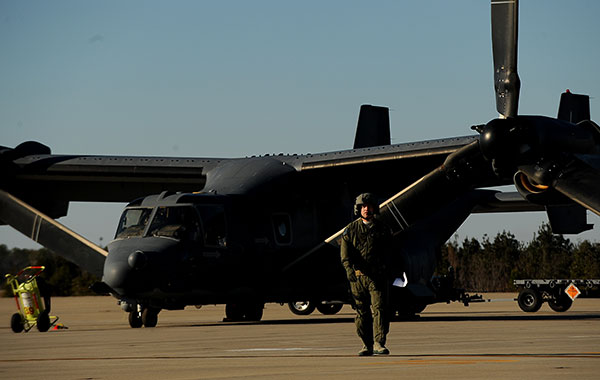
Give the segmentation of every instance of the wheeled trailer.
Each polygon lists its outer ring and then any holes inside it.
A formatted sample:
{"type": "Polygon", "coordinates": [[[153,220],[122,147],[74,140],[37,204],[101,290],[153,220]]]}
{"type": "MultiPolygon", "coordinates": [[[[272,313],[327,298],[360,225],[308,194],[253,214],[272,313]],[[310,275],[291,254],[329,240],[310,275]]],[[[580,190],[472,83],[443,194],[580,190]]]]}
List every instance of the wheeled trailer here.
{"type": "Polygon", "coordinates": [[[578,297],[587,298],[595,298],[600,297],[600,279],[524,279],[520,280],[514,280],[514,285],[522,289],[519,293],[517,300],[519,307],[526,312],[535,312],[539,310],[544,302],[547,302],[551,309],[557,312],[566,312],[572,305],[574,299],[578,297]]]}

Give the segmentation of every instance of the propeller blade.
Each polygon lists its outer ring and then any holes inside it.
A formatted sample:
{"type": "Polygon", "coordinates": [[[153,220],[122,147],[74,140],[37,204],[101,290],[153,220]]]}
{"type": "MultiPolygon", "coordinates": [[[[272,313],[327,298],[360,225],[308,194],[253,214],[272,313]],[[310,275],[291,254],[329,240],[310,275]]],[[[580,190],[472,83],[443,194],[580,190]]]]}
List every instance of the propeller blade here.
{"type": "Polygon", "coordinates": [[[581,161],[577,160],[556,180],[554,188],[563,194],[600,216],[600,172],[588,166],[581,161]]]}
{"type": "Polygon", "coordinates": [[[496,103],[497,111],[506,118],[517,116],[520,85],[520,80],[517,71],[517,52],[518,30],[518,0],[491,0],[491,13],[492,39],[494,70],[494,84],[496,95],[496,103]]]}
{"type": "Polygon", "coordinates": [[[0,189],[0,220],[8,224],[28,237],[100,278],[102,277],[104,262],[108,252],[99,247],[21,200],[0,189]]]}
{"type": "MultiPolygon", "coordinates": [[[[600,216],[600,171],[577,158],[576,158],[564,168],[561,171],[552,182],[551,186],[556,190],[579,204],[600,216]]],[[[518,168],[530,178],[536,178],[536,167],[533,165],[529,165],[518,168]]]]}

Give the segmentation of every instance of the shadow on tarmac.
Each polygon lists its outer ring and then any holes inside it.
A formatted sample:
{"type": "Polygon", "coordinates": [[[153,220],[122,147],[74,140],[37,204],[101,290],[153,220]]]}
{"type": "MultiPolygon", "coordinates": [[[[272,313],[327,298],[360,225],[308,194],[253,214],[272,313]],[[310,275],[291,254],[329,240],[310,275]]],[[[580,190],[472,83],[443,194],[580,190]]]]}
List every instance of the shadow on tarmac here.
{"type": "MultiPolygon", "coordinates": [[[[421,316],[416,316],[408,318],[394,318],[391,322],[418,322],[422,323],[433,322],[454,322],[477,321],[563,321],[586,320],[600,320],[600,313],[584,314],[562,314],[550,315],[546,314],[500,315],[490,315],[486,313],[475,314],[472,315],[465,315],[453,316],[445,314],[437,316],[429,314],[421,316]]],[[[269,325],[308,325],[331,324],[354,323],[354,316],[347,317],[325,318],[285,319],[254,321],[231,321],[211,322],[170,325],[163,325],[160,327],[180,327],[184,326],[195,327],[222,326],[269,325]]]]}

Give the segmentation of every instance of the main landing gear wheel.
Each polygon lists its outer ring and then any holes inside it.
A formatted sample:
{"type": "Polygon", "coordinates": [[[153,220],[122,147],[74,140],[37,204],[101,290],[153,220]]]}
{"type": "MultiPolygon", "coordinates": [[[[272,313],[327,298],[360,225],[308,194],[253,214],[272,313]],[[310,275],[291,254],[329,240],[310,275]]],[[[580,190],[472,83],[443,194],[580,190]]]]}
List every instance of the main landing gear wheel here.
{"type": "Polygon", "coordinates": [[[262,317],[263,313],[264,304],[260,303],[230,303],[226,305],[225,311],[227,320],[232,321],[260,321],[262,317]]]}
{"type": "Polygon", "coordinates": [[[554,298],[548,301],[550,308],[556,312],[564,312],[568,310],[572,305],[573,301],[567,296],[562,295],[557,298],[554,298]]]}
{"type": "Polygon", "coordinates": [[[288,303],[288,307],[293,314],[306,316],[304,315],[309,315],[316,309],[315,304],[309,301],[300,301],[298,302],[290,302],[288,303]]]}
{"type": "Polygon", "coordinates": [[[316,306],[316,309],[321,313],[325,315],[332,315],[336,314],[342,309],[343,305],[344,304],[338,303],[340,304],[335,303],[337,304],[320,304],[316,306]]]}
{"type": "Polygon", "coordinates": [[[526,312],[537,312],[541,307],[543,302],[542,298],[540,294],[537,290],[529,288],[525,288],[519,293],[518,300],[519,307],[526,312]]]}

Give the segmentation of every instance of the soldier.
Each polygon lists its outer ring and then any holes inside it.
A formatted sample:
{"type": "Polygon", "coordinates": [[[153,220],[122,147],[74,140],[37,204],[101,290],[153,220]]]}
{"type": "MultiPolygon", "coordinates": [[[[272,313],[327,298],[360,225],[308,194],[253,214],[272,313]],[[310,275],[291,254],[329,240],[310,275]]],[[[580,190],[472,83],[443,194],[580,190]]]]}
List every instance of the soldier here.
{"type": "Polygon", "coordinates": [[[384,224],[374,217],[380,211],[373,195],[365,192],[357,197],[355,203],[355,214],[361,216],[345,228],[342,235],[341,250],[341,260],[347,274],[356,307],[356,315],[355,322],[358,335],[362,340],[365,346],[358,352],[358,356],[383,355],[389,354],[389,350],[385,347],[386,335],[389,329],[389,321],[386,314],[387,282],[385,271],[386,258],[391,242],[391,232],[384,224]]]}

